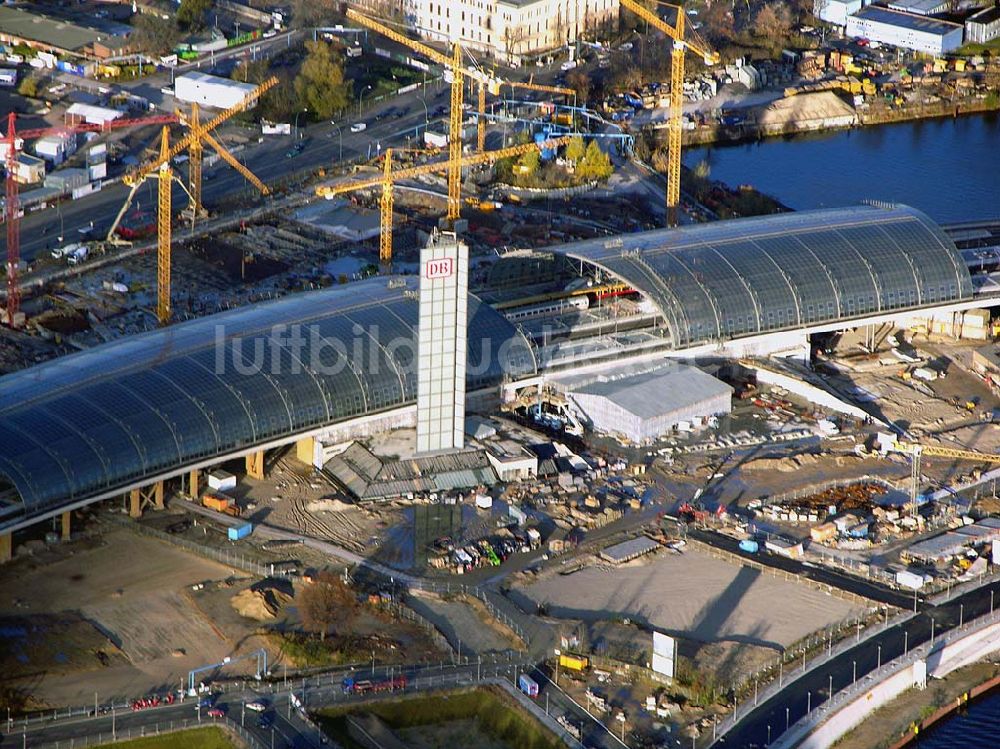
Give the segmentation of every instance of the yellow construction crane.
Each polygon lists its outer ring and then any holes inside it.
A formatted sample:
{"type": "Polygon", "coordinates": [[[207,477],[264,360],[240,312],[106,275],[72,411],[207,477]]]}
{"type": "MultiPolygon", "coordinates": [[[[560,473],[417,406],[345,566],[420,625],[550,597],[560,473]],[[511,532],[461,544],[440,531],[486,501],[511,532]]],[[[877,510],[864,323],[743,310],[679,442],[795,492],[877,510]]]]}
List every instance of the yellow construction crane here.
{"type": "Polygon", "coordinates": [[[575,89],[534,83],[532,79],[527,82],[503,81],[502,84],[513,88],[520,88],[537,91],[572,97],[575,101],[577,94],[575,89]]]}
{"type": "Polygon", "coordinates": [[[380,262],[384,269],[391,263],[392,251],[392,238],[393,184],[398,181],[436,172],[451,172],[453,167],[461,168],[487,164],[503,158],[518,156],[534,149],[545,150],[557,148],[569,142],[570,138],[565,136],[536,143],[528,143],[472,155],[454,161],[450,158],[446,161],[438,161],[391,171],[392,148],[386,150],[382,174],[376,177],[317,187],[315,191],[316,195],[328,199],[350,192],[377,187],[381,187],[380,207],[381,219],[380,250],[380,262]]]}
{"type": "Polygon", "coordinates": [[[1000,464],[1000,454],[995,454],[903,441],[893,438],[879,441],[882,450],[902,453],[910,456],[911,462],[911,483],[910,492],[911,512],[915,512],[916,502],[919,492],[919,485],[921,470],[921,459],[923,455],[996,464],[1000,464]]]}
{"type": "Polygon", "coordinates": [[[668,161],[666,199],[669,226],[676,226],[680,191],[681,152],[685,51],[689,49],[702,57],[707,65],[716,64],[719,60],[718,54],[710,50],[705,42],[694,33],[685,31],[685,12],[679,5],[656,1],[657,5],[675,9],[677,18],[672,26],[635,0],[620,0],[621,6],[632,12],[668,36],[673,40],[671,63],[670,108],[668,123],[668,161]]]}
{"type": "Polygon", "coordinates": [[[172,212],[171,188],[174,176],[171,164],[173,158],[188,149],[191,168],[187,190],[193,217],[201,214],[201,171],[202,141],[209,143],[220,155],[265,195],[269,192],[268,187],[233,157],[209,132],[216,127],[257,100],[261,94],[277,84],[278,78],[271,77],[235,105],[221,113],[203,125],[200,121],[197,105],[193,106],[191,119],[187,122],[189,132],[171,146],[167,126],[163,127],[159,157],[122,178],[132,189],[127,199],[108,232],[107,243],[117,243],[114,234],[140,185],[148,178],[158,178],[157,224],[157,319],[162,326],[170,321],[172,212]]]}
{"type": "Polygon", "coordinates": [[[235,168],[259,190],[264,194],[268,194],[268,188],[227,151],[210,135],[211,131],[236,114],[242,112],[255,103],[260,96],[278,83],[277,77],[271,77],[235,105],[223,111],[205,123],[201,123],[197,105],[193,105],[192,117],[187,118],[188,133],[178,140],[156,159],[125,175],[122,181],[132,188],[128,197],[111,226],[105,240],[109,244],[129,244],[117,238],[115,233],[121,221],[131,204],[136,192],[145,179],[159,170],[163,160],[170,161],[188,149],[191,163],[189,174],[189,191],[195,215],[201,210],[201,157],[203,149],[202,141],[206,141],[218,151],[219,155],[235,168]]]}
{"type": "Polygon", "coordinates": [[[451,223],[460,217],[460,201],[461,167],[457,165],[461,158],[463,88],[466,76],[475,80],[479,83],[479,123],[477,131],[477,145],[479,151],[483,151],[485,142],[485,96],[487,90],[495,94],[499,92],[499,82],[484,72],[475,68],[463,69],[461,47],[458,41],[454,42],[450,57],[420,42],[414,40],[376,20],[349,8],[346,14],[347,18],[409,48],[449,70],[452,78],[449,120],[449,158],[455,165],[448,170],[448,182],[449,196],[446,217],[451,223]]]}

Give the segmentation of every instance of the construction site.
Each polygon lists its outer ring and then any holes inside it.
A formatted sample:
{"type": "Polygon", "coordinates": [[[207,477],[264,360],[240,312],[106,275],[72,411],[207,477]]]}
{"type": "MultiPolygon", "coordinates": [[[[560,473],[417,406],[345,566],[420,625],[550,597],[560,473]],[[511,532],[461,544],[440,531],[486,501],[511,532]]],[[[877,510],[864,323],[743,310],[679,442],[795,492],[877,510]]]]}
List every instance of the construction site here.
{"type": "Polygon", "coordinates": [[[247,116],[279,79],[218,85],[228,108],[196,103],[155,115],[27,129],[12,112],[3,141],[7,170],[5,327],[0,331],[0,667],[6,704],[28,714],[92,704],[132,706],[195,698],[228,719],[208,695],[234,691],[228,711],[256,697],[269,719],[257,725],[261,747],[275,721],[296,747],[296,733],[321,732],[323,719],[305,708],[308,678],[317,679],[311,710],[384,692],[443,689],[484,680],[568,743],[593,740],[599,747],[692,741],[704,749],[719,720],[787,668],[887,627],[890,617],[985,579],[1000,561],[1000,228],[940,226],[923,212],[895,202],[719,220],[680,192],[685,54],[714,65],[719,59],[678,12],[673,23],[629,0],[622,3],[673,42],[665,181],[633,158],[633,136],[558,83],[505,80],[473,60],[457,42],[444,53],[352,8],[345,16],[393,52],[367,41],[367,53],[418,56],[434,78],[356,115],[301,127],[296,116],[290,148],[247,116]],[[89,154],[158,132],[94,193],[21,212],[24,145],[53,134],[94,134],[89,154]],[[447,97],[447,134],[433,132],[427,98],[447,97]],[[65,230],[61,213],[93,209],[91,224],[65,230]]]}

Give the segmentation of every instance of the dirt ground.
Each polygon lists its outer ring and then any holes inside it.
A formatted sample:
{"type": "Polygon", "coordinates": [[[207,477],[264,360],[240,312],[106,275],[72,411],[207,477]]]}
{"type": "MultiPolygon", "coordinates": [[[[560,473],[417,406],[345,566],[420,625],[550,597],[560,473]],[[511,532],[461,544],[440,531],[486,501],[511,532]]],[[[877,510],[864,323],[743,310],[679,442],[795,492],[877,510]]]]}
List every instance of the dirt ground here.
{"type": "Polygon", "coordinates": [[[492,737],[480,730],[475,719],[448,721],[440,724],[395,730],[396,735],[411,749],[450,749],[456,746],[473,746],[479,749],[507,749],[507,744],[492,737]]]}
{"type": "Polygon", "coordinates": [[[265,480],[254,482],[248,491],[239,497],[256,503],[256,508],[249,514],[256,523],[265,520],[270,525],[286,528],[320,539],[330,541],[358,553],[369,553],[378,548],[383,530],[401,521],[401,512],[388,505],[357,506],[346,496],[338,492],[324,479],[310,475],[310,469],[289,459],[279,460],[265,480]]]}
{"type": "MultiPolygon", "coordinates": [[[[104,667],[95,655],[61,652],[55,663],[39,661],[32,677],[16,683],[43,701],[58,705],[92,704],[96,690],[100,698],[140,696],[152,690],[179,686],[189,670],[250,648],[242,639],[247,630],[222,629],[213,625],[192,599],[191,584],[227,578],[233,571],[223,566],[188,554],[166,544],[116,528],[107,531],[99,545],[71,544],[57,560],[42,565],[32,558],[17,560],[0,572],[0,617],[28,617],[39,622],[55,614],[65,619],[80,617],[99,634],[95,637],[75,637],[67,642],[90,652],[98,640],[112,656],[104,667]],[[82,662],[80,668],[68,669],[69,664],[82,662]]],[[[59,629],[52,629],[52,637],[61,637],[59,629]]]]}
{"type": "Polygon", "coordinates": [[[446,600],[431,594],[420,594],[419,601],[435,614],[437,626],[443,630],[450,629],[450,639],[462,641],[462,653],[479,654],[512,648],[519,649],[524,647],[523,642],[512,632],[492,619],[479,602],[479,607],[467,600],[458,599],[446,600]]]}
{"type": "Polygon", "coordinates": [[[663,553],[614,568],[596,563],[567,575],[552,574],[526,587],[523,592],[537,602],[546,604],[550,615],[590,621],[613,618],[629,618],[637,622],[644,622],[668,633],[705,642],[727,641],[776,649],[788,646],[811,632],[860,613],[861,608],[812,588],[746,567],[740,567],[691,549],[680,555],[663,553]]]}

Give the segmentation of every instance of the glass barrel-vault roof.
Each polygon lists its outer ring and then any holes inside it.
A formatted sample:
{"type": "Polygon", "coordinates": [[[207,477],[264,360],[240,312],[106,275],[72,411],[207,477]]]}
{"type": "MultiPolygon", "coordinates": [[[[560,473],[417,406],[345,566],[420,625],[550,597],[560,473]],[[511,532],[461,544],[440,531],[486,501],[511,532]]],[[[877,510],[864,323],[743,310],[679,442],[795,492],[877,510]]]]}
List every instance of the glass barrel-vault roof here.
{"type": "MultiPolygon", "coordinates": [[[[0,508],[0,527],[17,518],[42,514],[74,501],[105,494],[143,479],[348,418],[398,407],[416,400],[416,279],[387,281],[383,278],[307,293],[199,319],[102,345],[0,378],[0,473],[17,489],[22,505],[0,508]]],[[[497,385],[503,377],[534,373],[536,363],[529,343],[504,317],[470,296],[468,330],[469,390],[497,385]]]]}
{"type": "Polygon", "coordinates": [[[563,245],[546,249],[596,264],[629,283],[659,306],[670,328],[674,347],[681,347],[967,299],[974,293],[970,274],[952,240],[923,213],[905,206],[878,207],[862,205],[856,207],[798,212],[688,226],[563,245]]]}

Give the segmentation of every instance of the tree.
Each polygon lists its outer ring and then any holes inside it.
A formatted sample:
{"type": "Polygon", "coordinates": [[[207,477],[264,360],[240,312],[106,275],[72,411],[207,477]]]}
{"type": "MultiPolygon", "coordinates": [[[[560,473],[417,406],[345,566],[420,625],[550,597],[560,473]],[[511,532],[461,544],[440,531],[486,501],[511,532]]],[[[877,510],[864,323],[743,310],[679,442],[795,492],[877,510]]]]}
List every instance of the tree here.
{"type": "Polygon", "coordinates": [[[586,148],[582,137],[577,136],[570,139],[565,148],[565,158],[575,165],[585,156],[586,148]]]}
{"type": "Polygon", "coordinates": [[[343,110],[347,105],[348,100],[347,87],[344,82],[342,60],[335,58],[331,46],[322,41],[306,41],[307,56],[294,82],[294,88],[301,108],[306,109],[320,119],[329,119],[335,112],[343,110]]]}
{"type": "MultiPolygon", "coordinates": [[[[282,79],[280,83],[270,89],[261,96],[253,112],[262,119],[274,122],[284,122],[291,118],[294,114],[297,104],[294,87],[286,74],[278,72],[278,76],[282,79]]],[[[236,66],[232,75],[233,80],[251,83],[259,85],[272,75],[269,62],[266,58],[256,60],[245,60],[236,66]]]]}
{"type": "Polygon", "coordinates": [[[732,39],[735,33],[733,14],[729,7],[721,2],[714,2],[705,9],[702,19],[709,38],[715,41],[728,41],[732,39]]]}
{"type": "Polygon", "coordinates": [[[782,3],[773,3],[764,6],[757,15],[752,27],[756,35],[765,39],[773,46],[787,39],[791,30],[792,23],[790,14],[786,6],[782,3]]]}
{"type": "Polygon", "coordinates": [[[324,640],[329,630],[338,622],[341,632],[348,629],[356,614],[357,601],[354,594],[338,575],[329,571],[321,571],[313,582],[301,592],[298,608],[305,628],[319,635],[320,639],[324,640]]]}
{"type": "Polygon", "coordinates": [[[133,32],[130,38],[137,50],[151,57],[157,57],[168,54],[173,50],[180,38],[179,30],[174,23],[155,14],[139,14],[133,24],[133,32]]]}
{"type": "Polygon", "coordinates": [[[336,17],[336,3],[331,0],[292,0],[292,25],[296,28],[306,28],[325,25],[336,17]]]}
{"type": "Polygon", "coordinates": [[[181,29],[189,31],[196,31],[202,29],[204,26],[205,15],[212,5],[212,0],[181,0],[176,15],[177,24],[181,29]]]}
{"type": "Polygon", "coordinates": [[[541,162],[539,149],[533,148],[526,152],[518,159],[514,172],[518,181],[523,184],[529,182],[538,172],[541,162]]]}
{"type": "Polygon", "coordinates": [[[581,179],[586,181],[605,180],[612,174],[613,170],[609,157],[599,146],[596,139],[592,139],[588,145],[583,159],[577,164],[576,175],[581,179]]]}
{"type": "Polygon", "coordinates": [[[576,91],[578,104],[581,106],[588,100],[591,89],[591,80],[588,74],[583,70],[576,68],[568,73],[566,77],[566,85],[576,91]]]}
{"type": "Polygon", "coordinates": [[[39,90],[39,80],[35,77],[25,77],[20,83],[17,90],[20,95],[25,97],[34,98],[38,96],[39,90]]]}

